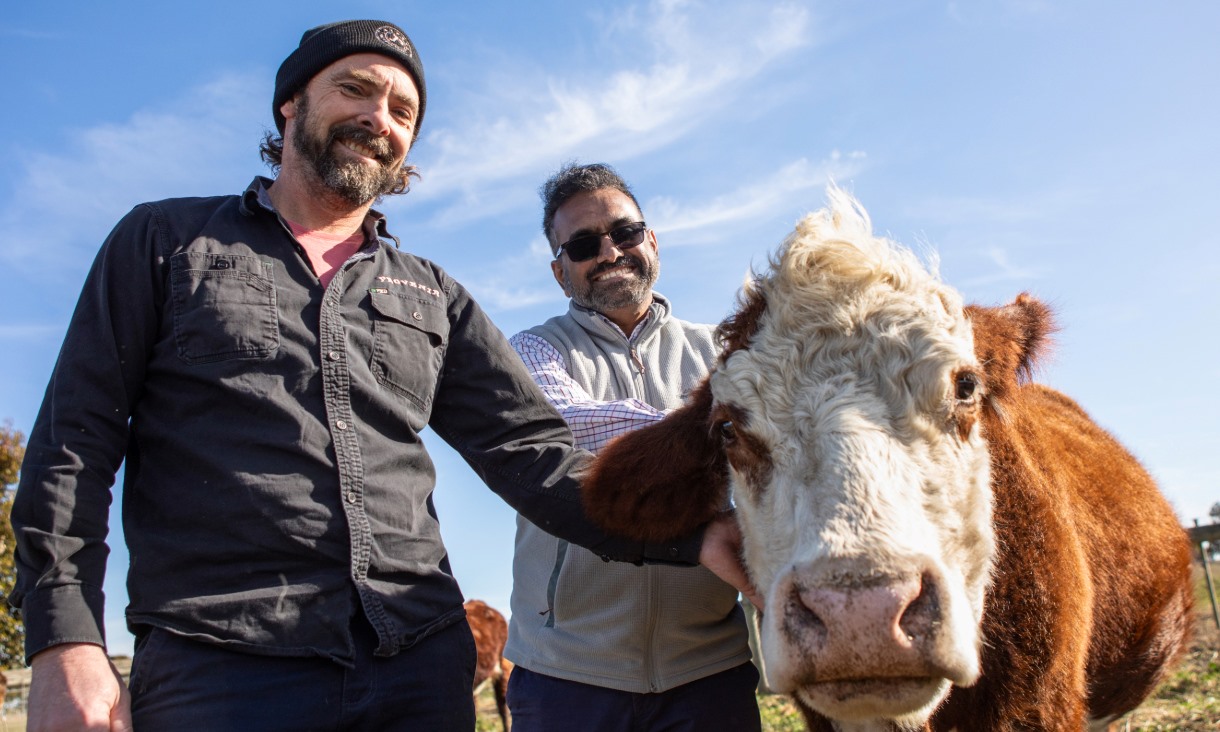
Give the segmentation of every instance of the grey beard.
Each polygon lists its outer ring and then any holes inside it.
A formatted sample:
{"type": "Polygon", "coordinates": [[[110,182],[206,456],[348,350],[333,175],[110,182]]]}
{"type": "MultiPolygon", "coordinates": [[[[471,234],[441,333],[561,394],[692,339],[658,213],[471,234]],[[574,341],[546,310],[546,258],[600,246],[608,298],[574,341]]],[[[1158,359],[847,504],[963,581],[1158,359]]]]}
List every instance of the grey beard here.
{"type": "Polygon", "coordinates": [[[371,169],[357,162],[341,162],[328,150],[324,155],[314,161],[315,170],[328,189],[351,204],[362,205],[379,198],[394,188],[397,181],[396,171],[381,164],[375,169],[371,169]]]}
{"type": "Polygon", "coordinates": [[[333,128],[321,139],[311,136],[313,121],[308,96],[303,94],[298,102],[301,132],[293,136],[293,144],[298,153],[311,164],[319,178],[331,192],[353,205],[362,206],[393,190],[397,186],[399,170],[395,163],[388,142],[355,125],[346,125],[333,128]],[[356,161],[342,161],[334,154],[333,146],[340,139],[356,140],[377,153],[377,168],[370,169],[356,161]]]}
{"type": "MultiPolygon", "coordinates": [[[[659,273],[659,267],[650,267],[640,260],[625,254],[624,258],[633,263],[636,275],[633,279],[600,286],[586,281],[583,287],[577,287],[565,271],[564,283],[573,301],[582,306],[601,313],[617,310],[634,305],[640,305],[651,301],[651,291],[659,273]]],[[[589,276],[595,275],[597,271],[590,271],[589,276]]]]}

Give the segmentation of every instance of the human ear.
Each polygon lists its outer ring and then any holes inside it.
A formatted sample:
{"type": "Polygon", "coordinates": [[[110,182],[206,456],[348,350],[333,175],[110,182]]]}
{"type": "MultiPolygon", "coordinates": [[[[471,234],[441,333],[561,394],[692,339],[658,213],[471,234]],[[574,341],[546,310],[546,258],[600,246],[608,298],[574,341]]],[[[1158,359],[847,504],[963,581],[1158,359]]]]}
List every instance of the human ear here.
{"type": "Polygon", "coordinates": [[[295,106],[297,95],[292,95],[294,96],[287,100],[280,106],[279,110],[282,116],[287,120],[295,117],[295,106]]]}
{"type": "Polygon", "coordinates": [[[571,297],[571,295],[565,282],[562,262],[557,258],[551,261],[551,267],[554,278],[561,288],[566,296],[571,297]]]}

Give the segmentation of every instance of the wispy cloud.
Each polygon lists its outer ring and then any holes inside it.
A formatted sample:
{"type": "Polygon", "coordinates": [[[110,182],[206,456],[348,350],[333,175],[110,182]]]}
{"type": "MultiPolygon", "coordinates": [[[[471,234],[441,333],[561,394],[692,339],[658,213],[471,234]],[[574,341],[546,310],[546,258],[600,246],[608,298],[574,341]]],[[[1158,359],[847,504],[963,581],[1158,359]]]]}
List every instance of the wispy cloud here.
{"type": "MultiPolygon", "coordinates": [[[[816,198],[810,192],[822,189],[830,180],[854,174],[864,163],[863,153],[836,154],[817,165],[801,158],[758,180],[749,182],[709,200],[680,201],[670,197],[656,197],[642,203],[646,216],[661,237],[663,249],[696,244],[703,246],[729,245],[740,240],[733,233],[753,223],[773,218],[777,212],[803,207],[816,198]]],[[[462,278],[481,302],[495,310],[510,310],[564,298],[552,280],[547,263],[551,256],[545,239],[539,234],[521,251],[498,260],[495,264],[462,278]]]]}
{"type": "Polygon", "coordinates": [[[481,96],[480,108],[496,108],[500,115],[489,119],[474,109],[458,118],[472,121],[426,133],[426,181],[418,188],[421,198],[460,196],[456,209],[440,213],[442,219],[488,215],[480,206],[469,205],[481,198],[481,189],[500,180],[529,176],[531,180],[560,160],[579,154],[607,156],[621,162],[662,147],[687,133],[718,110],[730,105],[743,83],[757,76],[777,59],[809,42],[809,13],[798,5],[781,5],[761,11],[726,2],[709,9],[706,4],[669,0],[627,8],[615,17],[603,42],[615,51],[601,57],[628,60],[607,72],[574,70],[540,75],[523,71],[510,87],[502,83],[481,96]],[[651,59],[646,63],[631,63],[636,59],[651,59]]]}
{"type": "Polygon", "coordinates": [[[861,151],[844,155],[836,151],[828,159],[816,164],[802,158],[786,165],[764,179],[747,184],[709,200],[684,206],[665,196],[650,200],[646,206],[648,216],[658,231],[664,233],[667,247],[692,243],[702,233],[714,228],[757,221],[800,205],[812,208],[821,200],[820,193],[815,197],[810,192],[824,188],[830,181],[855,175],[864,164],[866,157],[861,151]]]}
{"type": "MultiPolygon", "coordinates": [[[[810,12],[799,4],[780,4],[761,10],[735,4],[658,0],[617,11],[600,42],[616,51],[600,58],[627,59],[616,66],[517,74],[492,72],[485,85],[499,116],[488,118],[457,110],[419,146],[425,177],[406,199],[388,199],[381,207],[392,212],[401,205],[429,212],[432,226],[459,228],[491,216],[536,206],[535,186],[557,161],[579,155],[625,161],[674,143],[718,111],[731,106],[776,60],[811,41],[810,12]],[[501,83],[506,77],[516,79],[514,87],[501,83]]],[[[238,190],[259,167],[255,151],[270,89],[263,75],[231,75],[136,112],[123,122],[79,130],[59,149],[22,153],[10,200],[0,206],[0,260],[27,270],[55,260],[72,262],[66,276],[76,279],[113,223],[138,202],[182,195],[210,195],[238,190]]],[[[767,179],[704,203],[683,205],[661,200],[650,214],[678,246],[690,234],[760,215],[822,183],[835,161],[814,164],[800,159],[767,179]]],[[[553,297],[544,267],[538,277],[538,263],[523,255],[518,279],[513,262],[502,262],[496,277],[485,283],[494,303],[530,303],[553,297]],[[522,290],[518,282],[534,282],[544,295],[522,290]]]]}
{"type": "Polygon", "coordinates": [[[1064,232],[1047,231],[1045,222],[1071,220],[1095,198],[1087,189],[1068,186],[1051,186],[1041,190],[1025,191],[1007,198],[970,196],[926,196],[914,198],[903,213],[909,220],[941,232],[935,242],[925,242],[925,246],[953,258],[959,270],[968,272],[954,283],[966,290],[985,290],[999,284],[1019,283],[1023,286],[1047,276],[1046,257],[1038,251],[1056,245],[1052,236],[1062,236],[1064,232]]]}
{"type": "Polygon", "coordinates": [[[0,260],[22,267],[58,260],[73,263],[78,271],[87,267],[90,256],[119,217],[139,202],[179,195],[208,195],[240,188],[251,173],[261,132],[263,101],[271,96],[267,82],[252,77],[229,75],[189,92],[161,108],[140,110],[125,121],[77,131],[59,150],[27,152],[20,156],[20,170],[14,177],[13,195],[0,209],[0,260]]]}
{"type": "Polygon", "coordinates": [[[959,284],[964,288],[971,289],[990,285],[1015,282],[1020,283],[1027,283],[1037,280],[1041,274],[1037,268],[1017,264],[1013,262],[1007,250],[999,247],[987,247],[982,253],[990,268],[987,273],[967,278],[959,284]]]}
{"type": "Polygon", "coordinates": [[[546,302],[559,302],[564,300],[564,295],[551,276],[548,263],[551,258],[549,245],[540,233],[522,250],[496,261],[494,266],[479,268],[477,272],[463,277],[464,284],[482,305],[492,311],[506,311],[527,307],[546,302]]]}

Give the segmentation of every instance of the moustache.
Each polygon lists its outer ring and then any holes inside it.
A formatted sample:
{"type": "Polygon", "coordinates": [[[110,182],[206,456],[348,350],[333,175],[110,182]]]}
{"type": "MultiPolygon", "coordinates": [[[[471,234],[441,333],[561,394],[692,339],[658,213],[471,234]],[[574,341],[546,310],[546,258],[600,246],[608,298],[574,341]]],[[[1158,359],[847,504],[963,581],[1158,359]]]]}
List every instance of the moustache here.
{"type": "Polygon", "coordinates": [[[383,137],[377,136],[358,126],[348,125],[340,125],[331,129],[327,143],[328,148],[335,142],[342,140],[355,142],[373,151],[375,159],[384,166],[389,166],[395,162],[392,149],[388,140],[383,137]]]}
{"type": "Polygon", "coordinates": [[[616,260],[599,265],[590,270],[587,276],[592,277],[609,270],[625,266],[628,267],[637,273],[643,272],[643,265],[634,257],[628,254],[624,254],[616,260]]]}

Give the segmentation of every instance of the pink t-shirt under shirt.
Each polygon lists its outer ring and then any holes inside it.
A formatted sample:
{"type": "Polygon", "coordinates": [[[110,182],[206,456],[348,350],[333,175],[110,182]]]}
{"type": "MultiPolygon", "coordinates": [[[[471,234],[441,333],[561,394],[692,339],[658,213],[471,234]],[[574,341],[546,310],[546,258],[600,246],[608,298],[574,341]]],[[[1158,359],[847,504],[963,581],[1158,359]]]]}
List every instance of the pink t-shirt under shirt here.
{"type": "Polygon", "coordinates": [[[306,253],[313,269],[324,289],[328,285],[338,267],[363,247],[365,237],[362,229],[350,235],[334,234],[322,231],[310,230],[294,222],[284,219],[291,231],[306,253]]]}

